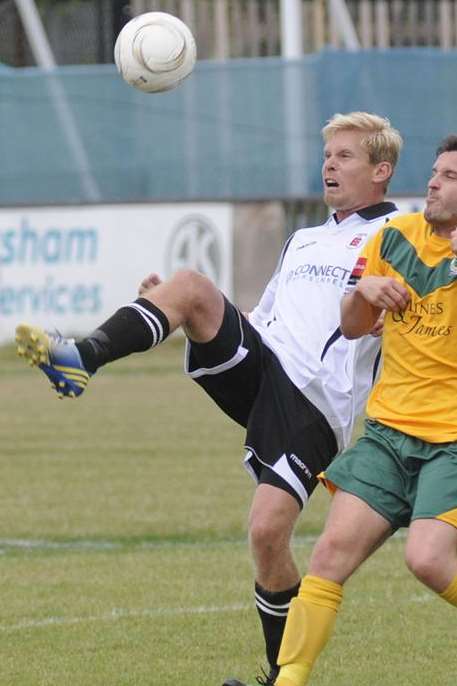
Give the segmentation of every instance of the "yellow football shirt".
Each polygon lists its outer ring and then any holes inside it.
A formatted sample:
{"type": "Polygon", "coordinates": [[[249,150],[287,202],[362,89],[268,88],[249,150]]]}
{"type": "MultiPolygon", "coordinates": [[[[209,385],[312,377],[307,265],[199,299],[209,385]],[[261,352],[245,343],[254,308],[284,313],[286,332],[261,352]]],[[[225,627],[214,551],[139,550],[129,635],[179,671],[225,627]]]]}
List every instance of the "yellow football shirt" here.
{"type": "Polygon", "coordinates": [[[369,398],[367,409],[368,416],[405,433],[433,443],[457,441],[457,260],[451,249],[449,240],[435,234],[421,212],[393,218],[371,239],[363,251],[352,276],[354,283],[361,275],[387,276],[395,278],[409,290],[411,300],[406,310],[400,313],[387,312],[383,333],[383,365],[380,377],[369,398]]]}

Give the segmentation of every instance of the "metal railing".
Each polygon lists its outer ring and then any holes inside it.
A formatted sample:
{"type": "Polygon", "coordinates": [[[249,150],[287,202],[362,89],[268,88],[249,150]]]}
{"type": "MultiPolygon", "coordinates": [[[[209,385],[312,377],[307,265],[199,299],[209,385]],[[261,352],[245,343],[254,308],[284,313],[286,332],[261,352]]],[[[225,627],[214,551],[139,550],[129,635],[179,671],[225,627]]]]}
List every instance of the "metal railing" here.
{"type": "MultiPolygon", "coordinates": [[[[201,58],[219,58],[280,55],[281,51],[280,20],[280,0],[130,0],[131,13],[135,15],[150,10],[166,11],[181,17],[195,32],[201,58]]],[[[347,0],[347,5],[362,48],[379,48],[421,46],[435,46],[444,49],[450,49],[457,46],[457,0],[347,0]]],[[[304,52],[313,52],[321,49],[325,46],[342,47],[341,31],[333,18],[328,0],[302,0],[302,11],[304,52]]]]}
{"type": "MultiPolygon", "coordinates": [[[[166,11],[182,18],[192,29],[196,37],[199,59],[219,59],[249,57],[278,56],[282,54],[281,35],[281,0],[131,0],[116,4],[111,0],[39,0],[38,7],[44,27],[58,64],[80,64],[111,62],[113,58],[113,45],[121,26],[132,16],[150,10],[166,11]]],[[[346,0],[346,5],[358,42],[362,48],[378,48],[432,46],[447,50],[457,47],[457,0],[346,0]]],[[[339,48],[345,45],[343,31],[331,9],[337,0],[300,0],[304,53],[317,52],[325,46],[339,48]]],[[[16,0],[0,0],[0,61],[17,67],[35,63],[17,8],[16,0]]]]}

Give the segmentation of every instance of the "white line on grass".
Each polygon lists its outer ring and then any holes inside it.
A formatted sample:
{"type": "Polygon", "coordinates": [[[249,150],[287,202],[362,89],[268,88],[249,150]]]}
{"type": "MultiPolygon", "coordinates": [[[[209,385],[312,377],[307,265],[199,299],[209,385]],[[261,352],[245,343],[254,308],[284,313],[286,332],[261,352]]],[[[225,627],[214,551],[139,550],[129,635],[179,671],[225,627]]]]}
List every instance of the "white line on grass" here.
{"type": "MultiPolygon", "coordinates": [[[[42,539],[0,539],[0,555],[11,549],[26,550],[35,550],[39,551],[46,550],[80,550],[103,551],[107,550],[163,548],[169,547],[174,548],[178,547],[211,548],[230,546],[246,546],[246,539],[237,540],[193,541],[172,541],[168,540],[156,541],[122,542],[116,541],[83,539],[72,541],[53,541],[42,539]]],[[[295,538],[293,544],[297,547],[313,545],[317,541],[318,535],[302,535],[295,538]]],[[[404,539],[407,533],[402,530],[396,532],[392,538],[397,539],[404,539]]]]}
{"type": "Polygon", "coordinates": [[[82,540],[76,541],[60,542],[37,539],[0,539],[0,552],[5,552],[5,549],[43,550],[63,550],[70,549],[109,550],[124,547],[122,544],[110,541],[104,541],[82,540]]]}
{"type": "MultiPolygon", "coordinates": [[[[69,626],[94,622],[103,622],[140,617],[151,617],[205,614],[215,614],[246,611],[253,609],[251,604],[234,604],[225,606],[210,606],[166,608],[142,609],[132,610],[120,608],[114,608],[106,614],[75,617],[50,617],[40,620],[24,620],[18,623],[9,625],[0,625],[0,632],[6,633],[24,630],[60,626],[69,626]]],[[[431,593],[412,595],[404,599],[402,604],[415,603],[427,603],[433,600],[435,596],[431,593]]],[[[357,600],[353,599],[350,603],[355,605],[360,604],[357,600]]]]}
{"type": "Polygon", "coordinates": [[[251,605],[245,604],[235,604],[226,606],[207,606],[184,608],[160,608],[133,610],[118,608],[113,608],[109,613],[77,617],[51,617],[41,620],[24,620],[16,624],[8,625],[0,625],[0,631],[5,633],[23,630],[40,628],[52,626],[67,626],[99,621],[103,622],[110,621],[115,621],[126,618],[168,616],[221,613],[245,611],[251,609],[251,605]]]}

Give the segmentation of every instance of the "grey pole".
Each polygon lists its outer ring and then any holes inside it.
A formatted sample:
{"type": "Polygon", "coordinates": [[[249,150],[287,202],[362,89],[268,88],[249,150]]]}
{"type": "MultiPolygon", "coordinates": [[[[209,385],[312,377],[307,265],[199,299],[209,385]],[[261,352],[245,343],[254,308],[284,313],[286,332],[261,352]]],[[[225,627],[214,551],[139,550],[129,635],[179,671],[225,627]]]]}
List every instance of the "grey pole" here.
{"type": "Polygon", "coordinates": [[[302,56],[303,52],[303,13],[302,0],[281,0],[281,53],[284,58],[297,58],[302,56]]]}
{"type": "Polygon", "coordinates": [[[329,0],[329,10],[333,18],[333,20],[342,38],[344,46],[350,51],[355,51],[360,50],[360,43],[348,8],[345,0],[329,0]]]}
{"type": "MultiPolygon", "coordinates": [[[[75,121],[74,116],[59,80],[51,77],[49,83],[53,102],[66,137],[68,145],[80,171],[83,188],[87,199],[91,201],[99,201],[101,197],[96,181],[92,174],[89,161],[75,121]]],[[[57,65],[34,0],[15,0],[18,11],[20,16],[36,62],[42,68],[52,74],[57,65]]]]}
{"type": "Polygon", "coordinates": [[[297,62],[303,55],[303,5],[302,0],[281,0],[281,55],[288,62],[285,66],[284,73],[284,107],[286,127],[286,138],[285,145],[288,167],[287,172],[288,186],[287,191],[289,196],[297,199],[303,197],[308,183],[307,174],[306,127],[306,112],[305,97],[311,97],[305,91],[304,77],[301,67],[297,62]]]}

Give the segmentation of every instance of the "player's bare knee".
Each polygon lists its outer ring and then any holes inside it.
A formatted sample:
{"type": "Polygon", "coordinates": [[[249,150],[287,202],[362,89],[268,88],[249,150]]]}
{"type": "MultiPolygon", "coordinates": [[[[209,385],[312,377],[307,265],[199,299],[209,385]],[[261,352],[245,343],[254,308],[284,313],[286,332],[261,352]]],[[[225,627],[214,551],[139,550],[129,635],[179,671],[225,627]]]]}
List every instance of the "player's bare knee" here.
{"type": "Polygon", "coordinates": [[[288,547],[289,542],[289,538],[283,526],[279,523],[270,518],[252,518],[249,524],[249,539],[251,548],[256,558],[263,557],[273,557],[279,554],[284,547],[288,547]]]}
{"type": "Polygon", "coordinates": [[[201,297],[201,292],[208,288],[211,283],[208,278],[192,269],[181,269],[174,273],[169,282],[179,291],[191,299],[193,299],[201,297]]]}
{"type": "Polygon", "coordinates": [[[213,298],[219,298],[219,291],[209,278],[202,274],[191,269],[183,269],[176,272],[172,277],[170,281],[170,285],[175,288],[176,292],[179,293],[181,301],[185,307],[185,311],[188,316],[192,316],[195,312],[199,312],[204,310],[211,306],[213,298]]]}
{"type": "Polygon", "coordinates": [[[426,585],[432,587],[435,585],[435,580],[441,569],[441,561],[439,556],[433,549],[427,548],[419,549],[421,548],[407,549],[405,555],[405,561],[408,568],[414,575],[417,579],[426,585]]]}
{"type": "Polygon", "coordinates": [[[348,541],[329,531],[323,534],[318,540],[313,550],[309,567],[309,573],[314,576],[320,576],[342,582],[353,572],[353,556],[348,541]]]}

